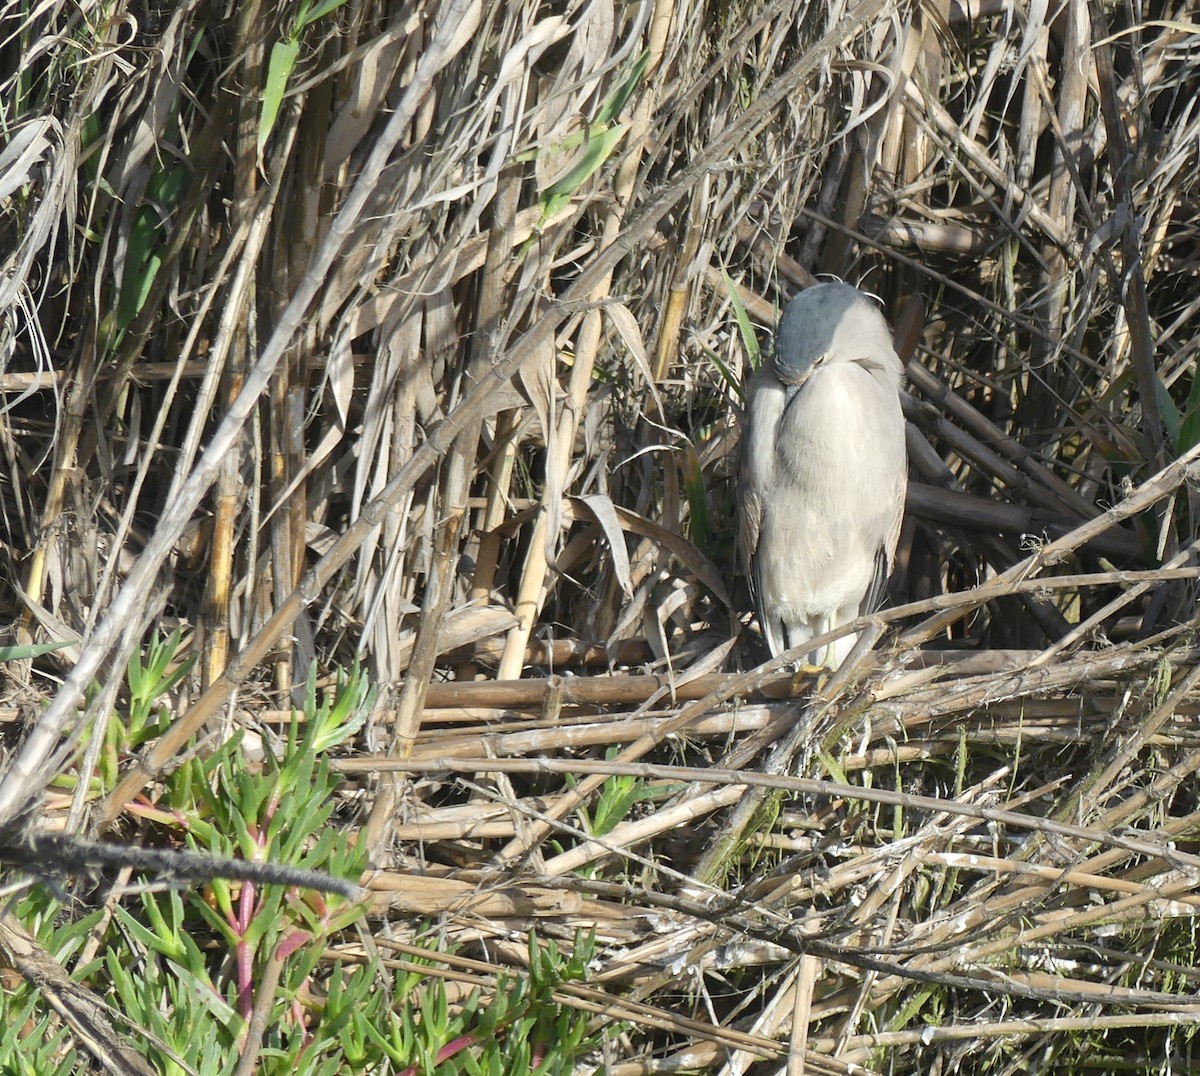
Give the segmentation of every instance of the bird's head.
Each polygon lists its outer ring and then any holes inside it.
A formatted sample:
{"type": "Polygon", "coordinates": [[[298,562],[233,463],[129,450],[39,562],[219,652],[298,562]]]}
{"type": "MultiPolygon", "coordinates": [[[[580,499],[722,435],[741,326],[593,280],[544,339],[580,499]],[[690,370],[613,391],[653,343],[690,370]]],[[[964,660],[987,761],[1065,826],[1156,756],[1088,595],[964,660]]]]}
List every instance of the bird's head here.
{"type": "Polygon", "coordinates": [[[789,387],[791,396],[822,366],[842,362],[856,362],[901,371],[891,333],[877,303],[856,288],[844,283],[831,282],[818,284],[799,293],[786,307],[776,335],[774,358],[774,369],[781,382],[789,387]]]}

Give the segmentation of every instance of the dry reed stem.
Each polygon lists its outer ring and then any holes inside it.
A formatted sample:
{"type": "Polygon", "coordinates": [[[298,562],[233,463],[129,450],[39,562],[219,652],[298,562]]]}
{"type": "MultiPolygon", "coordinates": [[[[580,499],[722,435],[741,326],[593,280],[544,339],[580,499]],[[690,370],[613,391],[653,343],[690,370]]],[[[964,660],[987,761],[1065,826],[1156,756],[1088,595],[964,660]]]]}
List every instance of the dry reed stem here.
{"type": "Polygon", "coordinates": [[[964,1070],[968,1039],[996,1072],[1028,1045],[1069,1068],[1085,1040],[1186,1043],[1189,956],[1185,938],[1195,911],[1196,569],[1196,158],[1200,72],[1186,3],[1171,2],[1151,22],[1120,6],[869,1],[855,5],[497,4],[346,4],[310,30],[273,134],[257,146],[264,56],[292,9],[262,0],[214,23],[195,2],[135,13],[121,2],[99,23],[54,0],[4,22],[6,136],[0,155],[0,379],[5,485],[0,540],[14,640],[79,639],[70,649],[10,665],[0,817],[8,826],[34,801],[56,827],[111,824],[224,711],[239,725],[287,721],[311,657],[325,669],[360,656],[380,690],[371,733],[338,762],[385,860],[375,912],[403,931],[423,914],[489,961],[452,973],[485,984],[531,924],[564,941],[590,923],[598,932],[596,1023],[643,1025],[614,1051],[612,1072],[733,1067],[756,1056],[804,1072],[964,1070]],[[909,358],[911,495],[892,607],[853,629],[901,632],[816,701],[782,750],[808,689],[757,659],[728,539],[740,385],[751,362],[733,308],[740,300],[762,340],[789,292],[831,271],[879,294],[909,358]],[[151,623],[182,627],[203,668],[172,708],[176,722],[97,804],[87,792],[126,657],[151,623]],[[542,200],[584,154],[600,111],[647,47],[652,60],[616,121],[632,124],[601,166],[559,201],[542,200]],[[79,779],[71,806],[46,783],[66,769],[79,779]]]}

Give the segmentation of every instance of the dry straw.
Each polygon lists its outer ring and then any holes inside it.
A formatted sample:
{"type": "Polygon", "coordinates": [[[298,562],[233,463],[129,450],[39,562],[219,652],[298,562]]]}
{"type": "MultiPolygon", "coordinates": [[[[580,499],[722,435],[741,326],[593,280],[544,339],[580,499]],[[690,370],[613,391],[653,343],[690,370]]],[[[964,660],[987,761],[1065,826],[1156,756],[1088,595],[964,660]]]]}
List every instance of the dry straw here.
{"type": "MultiPolygon", "coordinates": [[[[1142,21],[1128,5],[971,0],[735,3],[342,3],[305,22],[311,7],[252,0],[220,16],[198,0],[152,6],[48,3],[0,7],[0,351],[3,597],[14,645],[70,641],[71,647],[9,662],[0,827],[15,835],[40,801],[59,826],[137,834],[126,805],[225,723],[259,726],[288,715],[308,671],[362,662],[379,691],[373,720],[339,764],[374,861],[372,920],[401,963],[428,918],[463,948],[436,973],[487,989],[532,926],[552,938],[597,931],[594,984],[560,994],[616,1033],[602,1062],[611,1073],[770,1071],[1012,1071],[1033,1058],[1076,1066],[1092,1047],[1184,1067],[1196,1006],[1196,533],[1200,30],[1183,0],[1142,21]],[[794,684],[758,643],[732,547],[731,490],[743,379],[784,298],[822,274],[850,280],[881,297],[907,363],[911,491],[890,608],[859,626],[874,644],[826,682],[794,684]],[[174,723],[98,802],[43,800],[56,773],[93,769],[126,661],[153,627],[179,628],[197,667],[173,703],[174,723]]],[[[337,955],[365,957],[349,936],[337,955]]]]}

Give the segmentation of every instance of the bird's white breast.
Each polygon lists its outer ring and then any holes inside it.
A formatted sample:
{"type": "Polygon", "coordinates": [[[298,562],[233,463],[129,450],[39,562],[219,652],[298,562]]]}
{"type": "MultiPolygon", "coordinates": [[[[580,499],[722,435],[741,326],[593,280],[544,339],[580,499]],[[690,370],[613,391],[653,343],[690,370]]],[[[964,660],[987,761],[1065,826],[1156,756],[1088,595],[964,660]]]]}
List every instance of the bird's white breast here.
{"type": "Polygon", "coordinates": [[[765,507],[759,553],[765,567],[762,582],[766,603],[786,620],[807,618],[815,613],[827,613],[860,599],[870,583],[881,534],[886,534],[895,512],[896,489],[905,479],[904,425],[894,376],[883,370],[870,370],[855,362],[839,362],[820,367],[781,409],[770,447],[765,436],[761,448],[771,453],[772,499],[765,507]],[[875,418],[869,423],[864,418],[864,410],[875,418]]]}

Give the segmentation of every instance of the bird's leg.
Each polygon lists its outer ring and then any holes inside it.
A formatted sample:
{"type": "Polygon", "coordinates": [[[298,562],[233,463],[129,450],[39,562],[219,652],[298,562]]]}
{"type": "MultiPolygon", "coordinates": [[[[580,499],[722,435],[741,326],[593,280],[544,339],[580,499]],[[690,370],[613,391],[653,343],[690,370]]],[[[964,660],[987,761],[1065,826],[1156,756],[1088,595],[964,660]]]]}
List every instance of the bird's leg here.
{"type": "MultiPolygon", "coordinates": [[[[795,663],[792,684],[793,694],[799,690],[801,680],[816,677],[819,688],[822,678],[829,672],[825,667],[814,662],[816,655],[814,651],[807,656],[807,660],[795,663]]],[[[800,623],[786,625],[789,649],[800,646],[826,629],[819,627],[820,622],[818,618],[816,630],[810,624],[800,623]]]]}
{"type": "Polygon", "coordinates": [[[859,633],[852,633],[831,642],[826,649],[825,660],[830,669],[836,670],[847,658],[857,642],[859,633]]]}

